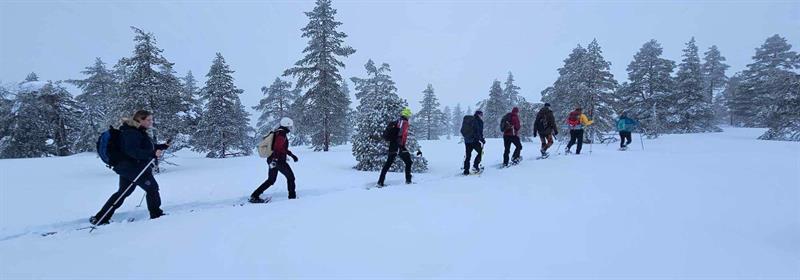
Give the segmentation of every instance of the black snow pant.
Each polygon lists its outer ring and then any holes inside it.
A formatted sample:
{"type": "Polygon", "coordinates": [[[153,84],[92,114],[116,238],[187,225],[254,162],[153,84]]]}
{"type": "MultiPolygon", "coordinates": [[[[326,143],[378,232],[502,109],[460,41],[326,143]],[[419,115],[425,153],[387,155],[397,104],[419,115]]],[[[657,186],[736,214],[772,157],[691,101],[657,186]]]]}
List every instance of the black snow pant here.
{"type": "Polygon", "coordinates": [[[481,161],[483,152],[483,148],[481,142],[477,141],[472,143],[465,143],[465,153],[464,168],[465,172],[468,172],[470,164],[471,156],[473,150],[477,152],[473,166],[477,169],[481,161]]]}
{"type": "Polygon", "coordinates": [[[570,130],[570,139],[567,145],[567,150],[571,149],[572,146],[577,142],[576,154],[580,154],[582,147],[583,142],[584,130],[582,129],[573,129],[575,130],[570,130]]]}
{"type": "Polygon", "coordinates": [[[513,154],[512,159],[515,160],[519,159],[522,147],[519,136],[503,136],[504,144],[503,165],[508,165],[509,159],[510,146],[513,143],[515,147],[513,154]]]}
{"type": "Polygon", "coordinates": [[[619,132],[620,138],[620,148],[623,148],[630,144],[632,141],[632,136],[630,131],[621,131],[619,132]]]}
{"type": "MultiPolygon", "coordinates": [[[[108,223],[114,213],[123,203],[126,198],[133,193],[135,187],[128,188],[132,182],[131,180],[121,175],[119,179],[118,191],[111,195],[111,196],[100,210],[95,216],[98,220],[98,224],[108,223]],[[105,213],[105,219],[99,221],[105,213]],[[118,204],[113,203],[119,199],[118,204]]],[[[160,208],[161,202],[158,185],[151,171],[147,171],[141,175],[135,184],[141,188],[146,192],[146,197],[147,205],[151,218],[156,218],[164,214],[160,208]]]]}
{"type": "MultiPolygon", "coordinates": [[[[399,154],[401,158],[405,165],[405,178],[407,183],[411,181],[412,177],[411,173],[412,163],[411,157],[409,151],[404,147],[399,149],[399,154]]],[[[395,161],[398,154],[398,150],[390,150],[388,154],[387,160],[382,168],[378,182],[380,184],[384,184],[385,180],[386,174],[392,165],[395,161]]]]}
{"type": "Polygon", "coordinates": [[[259,186],[251,195],[251,197],[260,197],[260,195],[275,183],[277,179],[278,172],[284,175],[287,181],[288,197],[290,199],[296,199],[295,182],[295,177],[291,168],[286,160],[277,160],[274,162],[275,166],[274,167],[270,166],[268,173],[268,179],[259,186]]]}

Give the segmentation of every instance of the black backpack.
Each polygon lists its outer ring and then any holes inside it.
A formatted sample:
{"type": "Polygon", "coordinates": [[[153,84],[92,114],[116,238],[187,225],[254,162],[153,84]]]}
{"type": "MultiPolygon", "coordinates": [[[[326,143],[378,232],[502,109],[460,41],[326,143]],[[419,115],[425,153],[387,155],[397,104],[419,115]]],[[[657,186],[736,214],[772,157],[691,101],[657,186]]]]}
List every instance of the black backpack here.
{"type": "Polygon", "coordinates": [[[110,126],[108,130],[102,133],[98,139],[96,144],[97,152],[102,161],[106,164],[107,167],[112,168],[121,161],[124,156],[121,149],[121,145],[120,141],[121,135],[121,131],[117,129],[112,126],[110,126]]]}
{"type": "Polygon", "coordinates": [[[475,133],[474,129],[474,125],[475,117],[471,115],[467,115],[463,117],[462,125],[460,131],[464,139],[470,139],[475,136],[474,135],[475,133]]]}
{"type": "Polygon", "coordinates": [[[398,133],[397,121],[390,121],[387,126],[383,132],[382,137],[385,141],[392,141],[396,140],[398,133]]]}
{"type": "Polygon", "coordinates": [[[507,130],[511,129],[512,125],[511,124],[511,113],[506,113],[501,120],[500,127],[501,132],[505,132],[507,130]]]}

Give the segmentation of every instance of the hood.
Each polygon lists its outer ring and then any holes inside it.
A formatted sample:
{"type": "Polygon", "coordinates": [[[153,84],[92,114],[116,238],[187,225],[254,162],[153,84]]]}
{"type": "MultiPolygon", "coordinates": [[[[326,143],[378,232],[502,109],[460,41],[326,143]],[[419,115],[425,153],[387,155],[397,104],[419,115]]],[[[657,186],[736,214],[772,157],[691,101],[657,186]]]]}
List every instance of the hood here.
{"type": "Polygon", "coordinates": [[[517,107],[513,107],[512,111],[510,112],[513,114],[518,114],[519,112],[519,108],[517,107]]]}
{"type": "Polygon", "coordinates": [[[132,119],[126,118],[122,118],[121,121],[122,125],[126,125],[137,129],[141,127],[140,123],[139,122],[132,119]]]}

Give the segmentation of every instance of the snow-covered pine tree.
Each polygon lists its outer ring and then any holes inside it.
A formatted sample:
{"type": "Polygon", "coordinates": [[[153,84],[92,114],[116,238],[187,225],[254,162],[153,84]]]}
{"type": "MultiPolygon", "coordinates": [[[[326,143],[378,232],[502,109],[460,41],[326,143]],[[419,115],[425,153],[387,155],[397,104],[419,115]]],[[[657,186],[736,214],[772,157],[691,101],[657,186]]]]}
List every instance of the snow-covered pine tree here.
{"type": "Polygon", "coordinates": [[[464,116],[468,114],[472,115],[472,112],[464,112],[461,107],[460,103],[458,103],[454,108],[452,114],[452,119],[451,121],[452,125],[452,129],[451,133],[457,137],[461,137],[461,135],[460,131],[463,119],[464,116]]]}
{"type": "Polygon", "coordinates": [[[451,139],[451,131],[453,131],[453,116],[451,108],[449,106],[445,106],[443,110],[443,118],[444,124],[443,128],[444,133],[442,134],[446,135],[446,139],[451,139]]]}
{"type": "Polygon", "coordinates": [[[725,84],[728,79],[725,72],[729,67],[729,65],[725,64],[726,58],[722,56],[716,45],[712,45],[704,54],[704,61],[701,68],[704,84],[705,98],[708,100],[713,100],[717,92],[725,88],[725,84]]]}
{"type": "Polygon", "coordinates": [[[337,29],[342,23],[335,20],[336,10],[331,7],[331,0],[317,0],[315,9],[306,13],[310,20],[307,26],[302,29],[302,38],[309,38],[308,46],[302,51],[307,55],[295,63],[295,67],[286,70],[283,75],[297,78],[296,89],[307,89],[302,98],[303,103],[307,108],[302,109],[304,113],[298,120],[305,134],[310,136],[312,147],[316,150],[328,151],[330,145],[346,141],[347,126],[346,118],[350,100],[342,91],[340,85],[342,78],[338,70],[346,65],[337,57],[346,57],[354,53],[355,49],[343,44],[347,35],[337,29]]]}
{"type": "Polygon", "coordinates": [[[207,152],[207,157],[214,158],[224,158],[229,156],[250,155],[253,148],[250,134],[254,132],[249,126],[249,115],[240,101],[239,96],[243,91],[235,86],[232,75],[234,71],[229,68],[221,54],[217,53],[212,65],[206,77],[208,78],[201,93],[205,106],[196,132],[193,137],[193,150],[201,152],[207,152]]]}
{"type": "Polygon", "coordinates": [[[28,82],[40,81],[38,75],[34,72],[32,72],[28,74],[25,79],[21,82],[19,83],[22,84],[28,82]]]}
{"type": "Polygon", "coordinates": [[[719,132],[722,130],[714,124],[714,115],[711,105],[711,100],[706,97],[700,59],[694,37],[692,37],[683,51],[682,60],[678,67],[677,75],[674,89],[667,99],[669,100],[669,105],[666,112],[667,113],[665,126],[670,133],[678,133],[719,132]]]}
{"type": "MultiPolygon", "coordinates": [[[[507,108],[507,98],[503,95],[503,91],[501,84],[498,80],[494,80],[489,92],[489,98],[481,102],[476,105],[483,111],[484,117],[484,136],[487,138],[493,138],[502,137],[502,131],[500,131],[500,122],[503,116],[510,111],[511,108],[507,108]]],[[[468,113],[474,113],[473,111],[469,110],[468,113]]]]}
{"type": "Polygon", "coordinates": [[[292,90],[291,82],[284,81],[277,77],[269,87],[263,86],[261,90],[265,97],[260,100],[259,104],[252,108],[261,113],[257,123],[257,136],[266,136],[269,132],[278,127],[281,118],[286,117],[293,117],[291,113],[291,106],[297,98],[297,91],[292,90]]]}
{"type": "Polygon", "coordinates": [[[421,108],[413,117],[412,124],[413,122],[418,132],[422,133],[421,138],[427,140],[438,140],[439,136],[443,134],[444,116],[440,108],[440,104],[436,96],[432,85],[428,84],[426,88],[423,92],[424,96],[420,102],[421,108]]]}
{"type": "Polygon", "coordinates": [[[8,137],[6,147],[3,151],[3,158],[39,157],[52,155],[63,156],[72,154],[72,145],[79,134],[79,120],[80,112],[76,103],[69,92],[58,82],[43,82],[32,80],[21,83],[13,107],[10,128],[11,133],[8,137]]]}
{"type": "Polygon", "coordinates": [[[349,108],[350,100],[350,89],[346,79],[342,79],[341,92],[347,97],[347,101],[348,105],[346,119],[346,129],[345,138],[342,144],[347,143],[345,142],[350,141],[355,130],[356,122],[356,110],[350,107],[349,108]]]}
{"type": "MultiPolygon", "coordinates": [[[[400,111],[407,106],[407,102],[397,96],[395,84],[390,75],[390,66],[384,63],[378,68],[373,61],[369,60],[365,66],[367,72],[365,78],[351,78],[356,90],[356,97],[359,101],[356,120],[356,132],[352,137],[352,152],[357,161],[356,170],[376,171],[381,169],[386,160],[388,147],[388,143],[381,137],[389,122],[396,121],[399,117],[400,111]]],[[[414,159],[413,172],[422,172],[427,170],[427,160],[423,157],[414,159]]],[[[410,134],[407,144],[408,150],[412,152],[419,150],[419,146],[414,136],[410,134]]],[[[394,172],[402,171],[404,165],[399,157],[390,170],[394,172]]],[[[415,127],[414,121],[410,126],[415,127]]]]}
{"type": "Polygon", "coordinates": [[[755,105],[751,103],[754,99],[741,96],[739,85],[742,79],[741,72],[734,74],[727,82],[725,90],[721,94],[724,98],[724,105],[727,110],[729,119],[729,124],[732,126],[743,126],[744,124],[743,119],[749,118],[753,115],[755,115],[755,105]]]}
{"type": "Polygon", "coordinates": [[[663,50],[660,44],[655,40],[650,40],[644,44],[634,56],[634,60],[627,66],[628,78],[629,82],[626,89],[617,93],[621,105],[620,109],[626,111],[632,117],[640,121],[640,126],[649,137],[655,137],[664,132],[663,126],[666,116],[665,111],[669,104],[667,97],[671,94],[674,84],[671,74],[675,66],[675,62],[661,57],[663,50]]]}
{"type": "Polygon", "coordinates": [[[506,99],[504,107],[509,110],[514,107],[519,105],[522,99],[519,95],[519,90],[522,89],[514,84],[515,80],[512,73],[509,70],[507,78],[504,84],[503,91],[503,95],[506,99]]]}
{"type": "Polygon", "coordinates": [[[180,94],[183,104],[182,108],[185,110],[182,115],[183,122],[184,124],[182,134],[191,135],[196,130],[203,107],[200,95],[200,89],[197,84],[198,82],[194,77],[192,71],[188,71],[186,75],[181,80],[182,90],[180,94]]]}
{"type": "Polygon", "coordinates": [[[523,125],[520,134],[522,141],[530,142],[531,141],[536,141],[533,136],[533,128],[537,112],[544,104],[529,102],[524,98],[520,98],[517,105],[520,111],[519,113],[520,119],[523,125]]]}
{"type": "Polygon", "coordinates": [[[12,114],[12,110],[14,102],[11,98],[13,93],[4,85],[0,84],[0,155],[2,155],[2,152],[5,148],[7,143],[8,137],[11,133],[9,129],[10,129],[11,121],[13,116],[12,114]]]}
{"type": "Polygon", "coordinates": [[[740,114],[740,120],[747,126],[765,126],[770,129],[758,139],[771,140],[779,140],[800,141],[800,101],[798,85],[800,77],[797,72],[800,67],[800,55],[796,52],[791,50],[792,46],[784,38],[776,34],[767,39],[756,51],[752,61],[742,73],[742,79],[737,90],[735,103],[742,105],[753,104],[755,109],[755,114],[751,116],[740,114]]]}
{"type": "Polygon", "coordinates": [[[112,103],[118,91],[118,85],[112,71],[106,67],[104,62],[98,57],[93,65],[85,68],[82,72],[86,77],[80,80],[68,80],[67,82],[73,84],[83,91],[75,98],[81,110],[81,116],[79,121],[81,124],[79,135],[74,146],[76,152],[96,151],[96,142],[99,134],[117,121],[112,115],[112,103]]]}
{"type": "Polygon", "coordinates": [[[156,46],[156,39],[152,33],[145,32],[135,27],[131,27],[135,34],[134,41],[136,45],[132,57],[121,59],[116,71],[123,79],[120,87],[120,91],[114,103],[116,117],[129,117],[133,111],[142,109],[152,111],[155,115],[154,128],[151,132],[154,142],[159,142],[159,136],[166,138],[174,137],[180,132],[183,124],[180,120],[180,114],[184,111],[181,96],[182,89],[179,81],[172,70],[172,63],[162,56],[163,50],[156,46]]]}

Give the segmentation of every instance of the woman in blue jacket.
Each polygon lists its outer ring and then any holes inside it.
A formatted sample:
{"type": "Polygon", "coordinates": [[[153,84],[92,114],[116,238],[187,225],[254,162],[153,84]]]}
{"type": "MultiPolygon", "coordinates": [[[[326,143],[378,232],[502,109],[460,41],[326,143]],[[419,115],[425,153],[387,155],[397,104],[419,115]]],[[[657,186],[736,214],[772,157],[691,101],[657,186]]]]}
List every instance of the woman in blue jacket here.
{"type": "Polygon", "coordinates": [[[620,139],[620,149],[622,150],[627,149],[627,145],[629,145],[632,141],[631,132],[636,125],[638,125],[638,122],[632,119],[627,116],[626,112],[623,112],[617,121],[617,130],[619,131],[620,139]]]}

